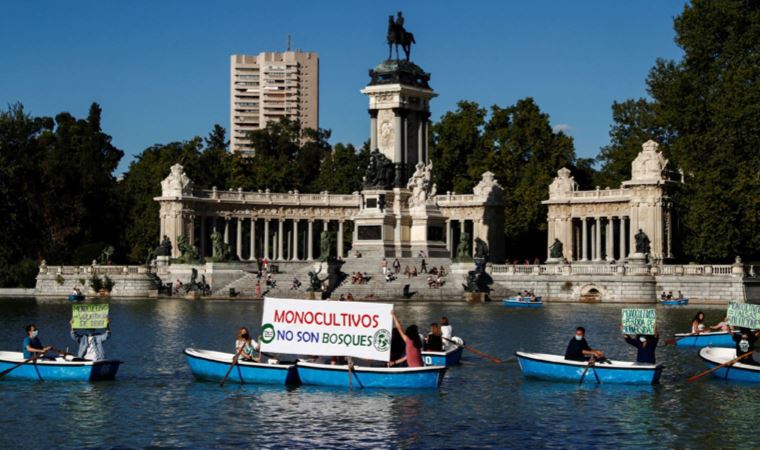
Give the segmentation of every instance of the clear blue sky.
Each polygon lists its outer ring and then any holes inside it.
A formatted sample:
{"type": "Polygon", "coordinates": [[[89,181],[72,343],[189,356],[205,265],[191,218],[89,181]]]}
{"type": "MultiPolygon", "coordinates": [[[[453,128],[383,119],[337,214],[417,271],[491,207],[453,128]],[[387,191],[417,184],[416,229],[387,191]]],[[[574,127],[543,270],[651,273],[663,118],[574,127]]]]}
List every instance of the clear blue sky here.
{"type": "Polygon", "coordinates": [[[32,115],[53,115],[64,110],[82,118],[93,100],[103,106],[103,128],[113,136],[113,144],[127,152],[119,170],[124,171],[134,155],[151,145],[206,135],[216,122],[229,128],[229,55],[285,50],[288,34],[292,34],[294,48],[320,53],[320,127],[332,129],[332,142],[362,143],[368,136],[367,100],[359,91],[368,81],[367,71],[387,56],[386,36],[387,16],[401,10],[405,13],[407,29],[414,33],[418,44],[413,50],[413,60],[432,74],[431,85],[439,94],[432,107],[434,121],[463,99],[505,106],[532,95],[553,124],[574,137],[578,155],[592,158],[608,140],[612,101],[646,95],[644,79],[658,57],[679,58],[680,51],[673,42],[672,19],[682,11],[685,0],[605,1],[312,1],[130,1],[5,1],[0,16],[0,106],[21,101],[32,115]]]}

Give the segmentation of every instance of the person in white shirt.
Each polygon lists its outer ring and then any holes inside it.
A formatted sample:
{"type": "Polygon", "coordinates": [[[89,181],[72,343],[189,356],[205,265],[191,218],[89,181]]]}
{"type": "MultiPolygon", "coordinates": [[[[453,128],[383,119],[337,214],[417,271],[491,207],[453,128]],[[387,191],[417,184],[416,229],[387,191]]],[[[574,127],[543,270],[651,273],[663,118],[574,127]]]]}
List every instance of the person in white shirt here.
{"type": "Polygon", "coordinates": [[[449,322],[447,317],[443,316],[440,320],[441,335],[443,339],[444,352],[451,348],[454,344],[450,341],[453,335],[453,329],[449,322]]]}

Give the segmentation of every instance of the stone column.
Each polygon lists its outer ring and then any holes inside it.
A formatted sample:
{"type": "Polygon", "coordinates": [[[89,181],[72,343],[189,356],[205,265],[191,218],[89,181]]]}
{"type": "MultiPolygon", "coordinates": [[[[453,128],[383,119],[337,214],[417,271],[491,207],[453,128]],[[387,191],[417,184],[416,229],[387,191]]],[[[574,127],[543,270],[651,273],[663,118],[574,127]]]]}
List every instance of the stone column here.
{"type": "Polygon", "coordinates": [[[337,249],[337,253],[339,257],[343,258],[344,254],[343,252],[344,250],[343,234],[344,232],[344,221],[340,220],[338,223],[337,249]]]}
{"type": "Polygon", "coordinates": [[[370,152],[378,148],[377,141],[378,132],[377,131],[377,122],[378,110],[369,110],[370,118],[370,128],[371,126],[370,135],[370,152]]]}
{"type": "Polygon", "coordinates": [[[206,241],[206,227],[205,229],[206,221],[206,216],[200,216],[200,249],[199,254],[201,257],[205,257],[206,241]]]}
{"type": "Polygon", "coordinates": [[[672,227],[672,212],[669,207],[666,213],[666,222],[665,224],[666,228],[665,233],[666,231],[666,248],[667,248],[665,256],[668,258],[673,258],[672,247],[672,236],[673,232],[672,227]]]}
{"type": "Polygon", "coordinates": [[[269,237],[269,225],[270,219],[266,218],[264,220],[264,250],[263,248],[264,254],[264,258],[270,259],[269,246],[270,241],[269,237]]]}
{"type": "Polygon", "coordinates": [[[403,155],[403,120],[402,113],[400,109],[394,109],[394,124],[393,128],[395,136],[394,145],[394,163],[400,163],[404,161],[402,159],[403,155]]]}
{"type": "Polygon", "coordinates": [[[228,216],[225,219],[224,232],[223,239],[224,243],[229,244],[229,225],[230,221],[228,216]]]}
{"type": "Polygon", "coordinates": [[[329,221],[330,220],[323,220],[323,231],[328,231],[329,221]]]}
{"type": "Polygon", "coordinates": [[[284,238],[283,240],[284,232],[284,219],[278,219],[278,225],[277,248],[277,255],[275,259],[282,260],[284,255],[283,249],[284,251],[284,238]]]}
{"type": "Polygon", "coordinates": [[[256,218],[251,216],[250,221],[250,227],[249,250],[249,260],[256,260],[256,237],[255,230],[256,218]]]}
{"type": "Polygon", "coordinates": [[[595,244],[594,261],[601,261],[601,248],[602,244],[601,237],[601,217],[596,217],[595,232],[595,244]]]}
{"type": "Polygon", "coordinates": [[[188,241],[190,245],[194,246],[196,245],[195,240],[195,216],[191,214],[188,218],[188,241]]]}
{"type": "Polygon", "coordinates": [[[623,261],[626,257],[626,224],[625,226],[626,220],[625,216],[621,216],[619,222],[619,247],[618,260],[623,261]]]}
{"type": "Polygon", "coordinates": [[[424,120],[423,114],[418,114],[417,135],[418,139],[417,150],[417,159],[418,163],[420,162],[424,162],[424,120]]]}
{"type": "Polygon", "coordinates": [[[452,240],[452,236],[451,219],[447,219],[446,222],[446,248],[449,252],[449,256],[451,256],[452,247],[451,242],[452,240]]]}
{"type": "Polygon", "coordinates": [[[314,259],[313,256],[313,225],[314,219],[308,219],[308,225],[307,229],[308,233],[307,240],[307,260],[311,261],[314,259]]]}
{"type": "Polygon", "coordinates": [[[582,223],[581,240],[582,254],[581,261],[588,261],[588,243],[587,239],[588,239],[588,222],[586,216],[581,218],[582,223]]]}
{"type": "Polygon", "coordinates": [[[426,112],[422,114],[423,128],[423,148],[424,146],[423,155],[423,162],[427,163],[428,157],[428,149],[429,141],[428,143],[429,122],[430,112],[426,112]]]}
{"type": "Polygon", "coordinates": [[[298,225],[299,219],[293,219],[293,245],[292,260],[297,261],[299,260],[299,248],[298,229],[298,225]]]}
{"type": "Polygon", "coordinates": [[[239,260],[242,260],[242,228],[243,220],[240,216],[237,220],[236,241],[236,253],[239,260]]]}

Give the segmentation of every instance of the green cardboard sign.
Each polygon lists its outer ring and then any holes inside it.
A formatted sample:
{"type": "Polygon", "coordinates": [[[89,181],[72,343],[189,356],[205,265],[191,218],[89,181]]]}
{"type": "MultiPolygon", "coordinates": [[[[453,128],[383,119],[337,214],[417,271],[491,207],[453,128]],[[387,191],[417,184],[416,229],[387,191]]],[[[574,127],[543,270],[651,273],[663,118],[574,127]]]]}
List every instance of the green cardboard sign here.
{"type": "Polygon", "coordinates": [[[730,325],[736,327],[746,327],[752,329],[760,329],[760,305],[730,302],[728,306],[727,314],[730,325]]]}
{"type": "Polygon", "coordinates": [[[72,307],[72,311],[73,329],[93,329],[106,328],[109,311],[109,304],[74,304],[72,307]]]}
{"type": "Polygon", "coordinates": [[[638,308],[634,309],[622,309],[622,325],[623,334],[634,335],[638,334],[647,335],[653,335],[655,331],[656,314],[655,309],[649,309],[638,308]]]}

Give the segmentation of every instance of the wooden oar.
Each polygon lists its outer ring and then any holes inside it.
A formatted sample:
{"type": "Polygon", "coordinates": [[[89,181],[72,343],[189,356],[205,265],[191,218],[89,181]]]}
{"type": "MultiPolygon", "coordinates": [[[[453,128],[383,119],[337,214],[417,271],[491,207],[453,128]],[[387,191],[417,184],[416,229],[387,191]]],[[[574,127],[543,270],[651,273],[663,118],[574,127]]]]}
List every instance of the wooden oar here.
{"type": "Polygon", "coordinates": [[[0,378],[1,378],[15,369],[21,366],[22,365],[32,362],[34,362],[38,359],[44,355],[40,353],[35,356],[31,358],[29,358],[17,364],[12,367],[0,372],[0,378]]]}
{"type": "MultiPolygon", "coordinates": [[[[586,367],[583,372],[581,377],[578,384],[582,384],[589,369],[595,364],[595,360],[593,358],[591,359],[590,359],[586,367]]],[[[602,384],[598,377],[595,370],[594,369],[594,373],[596,377],[597,381],[598,384],[602,384]]]]}
{"type": "Polygon", "coordinates": [[[499,364],[504,363],[501,359],[494,357],[464,344],[460,344],[457,342],[452,340],[445,337],[441,338],[459,347],[462,347],[472,352],[481,357],[488,359],[493,362],[499,364]]]}
{"type": "Polygon", "coordinates": [[[691,377],[686,381],[692,382],[721,368],[732,365],[740,360],[745,358],[750,355],[754,352],[754,350],[746,353],[734,359],[707,370],[701,373],[691,377]]]}
{"type": "Polygon", "coordinates": [[[690,337],[699,336],[700,333],[690,333],[690,334],[676,338],[672,338],[665,341],[665,345],[672,345],[681,340],[690,337]]]}
{"type": "Polygon", "coordinates": [[[223,386],[232,370],[237,364],[239,359],[240,354],[241,354],[244,349],[245,345],[242,345],[240,349],[238,351],[233,358],[233,359],[228,370],[222,380],[219,387],[223,387],[223,386]]]}
{"type": "Polygon", "coordinates": [[[348,364],[349,384],[349,389],[352,389],[353,369],[353,362],[351,357],[348,357],[348,364]]]}

